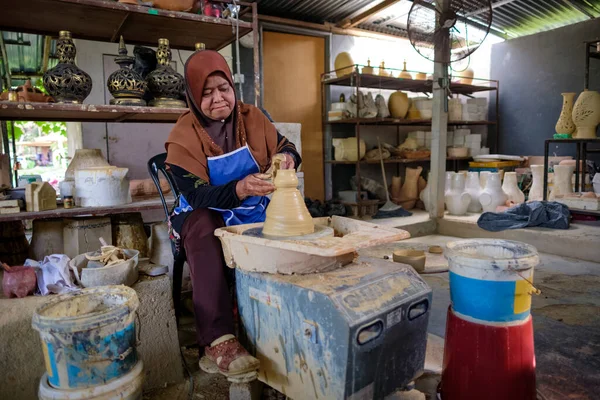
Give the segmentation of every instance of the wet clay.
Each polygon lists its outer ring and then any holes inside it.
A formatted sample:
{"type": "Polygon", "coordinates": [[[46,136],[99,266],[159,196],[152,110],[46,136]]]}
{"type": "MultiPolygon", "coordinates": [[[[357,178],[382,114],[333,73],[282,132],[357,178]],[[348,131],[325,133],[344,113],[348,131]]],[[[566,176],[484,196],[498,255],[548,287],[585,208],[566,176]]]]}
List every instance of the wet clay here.
{"type": "Polygon", "coordinates": [[[298,184],[298,180],[294,170],[279,170],[275,168],[274,173],[274,184],[276,188],[266,212],[266,218],[263,229],[263,234],[269,236],[299,236],[309,234],[314,232],[314,223],[312,217],[308,211],[301,194],[297,188],[298,184]]]}

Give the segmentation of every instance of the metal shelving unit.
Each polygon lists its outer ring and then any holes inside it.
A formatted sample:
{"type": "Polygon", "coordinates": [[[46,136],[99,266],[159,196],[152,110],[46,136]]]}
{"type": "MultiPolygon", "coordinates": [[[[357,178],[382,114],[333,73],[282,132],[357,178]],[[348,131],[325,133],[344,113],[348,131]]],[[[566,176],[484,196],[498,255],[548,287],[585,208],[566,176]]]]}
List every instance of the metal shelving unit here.
{"type": "MultiPolygon", "coordinates": [[[[328,128],[339,125],[354,126],[354,132],[358,143],[360,143],[361,133],[361,126],[377,125],[386,126],[396,126],[398,143],[400,139],[400,126],[431,126],[431,120],[413,120],[389,118],[354,118],[332,121],[328,120],[328,97],[327,87],[332,86],[352,87],[356,92],[363,89],[388,90],[398,90],[429,94],[433,91],[433,80],[417,80],[367,74],[361,74],[358,67],[364,67],[355,63],[352,73],[340,77],[336,77],[336,71],[332,71],[322,74],[321,81],[322,104],[323,144],[325,158],[324,165],[355,165],[359,194],[361,190],[360,184],[361,170],[361,165],[370,164],[379,164],[379,161],[369,161],[361,160],[356,162],[338,161],[329,159],[331,155],[331,134],[326,134],[328,128]]],[[[473,93],[496,91],[496,117],[499,112],[499,81],[475,79],[474,80],[482,83],[478,85],[466,84],[451,82],[450,87],[451,93],[472,97],[473,93]]],[[[449,121],[448,126],[494,126],[498,132],[498,121],[449,121]]],[[[403,159],[394,157],[383,161],[387,164],[396,164],[399,172],[400,165],[423,163],[429,162],[431,158],[423,159],[403,159]]],[[[469,156],[464,158],[447,158],[448,162],[453,162],[453,167],[457,170],[459,162],[471,159],[469,156]]],[[[392,68],[386,68],[386,70],[398,74],[400,70],[392,68]]],[[[494,149],[498,149],[498,134],[496,138],[494,149]]],[[[357,149],[361,148],[358,144],[357,149]]],[[[408,71],[412,73],[417,71],[408,71]]]]}
{"type": "MultiPolygon", "coordinates": [[[[257,4],[253,2],[236,2],[240,7],[239,17],[245,15],[251,21],[217,18],[186,12],[177,12],[107,0],[5,0],[1,2],[6,12],[0,13],[0,30],[55,36],[62,30],[70,30],[75,38],[100,41],[117,42],[122,34],[128,44],[156,46],[159,38],[169,38],[171,48],[193,50],[196,42],[203,42],[207,49],[219,50],[236,40],[236,26],[240,35],[253,34],[254,43],[258,42],[258,23],[257,4]]],[[[0,102],[0,121],[63,121],[119,123],[126,122],[149,123],[174,123],[188,108],[164,108],[79,104],[0,102]]],[[[36,213],[24,212],[0,216],[0,221],[61,217],[80,215],[103,215],[163,208],[160,199],[139,199],[130,204],[116,207],[59,209],[36,213]]],[[[253,57],[255,95],[255,104],[260,104],[259,46],[254,46],[253,57]]],[[[5,148],[10,152],[5,122],[2,122],[5,148]]],[[[93,82],[102,85],[106,82],[93,82]]]]}

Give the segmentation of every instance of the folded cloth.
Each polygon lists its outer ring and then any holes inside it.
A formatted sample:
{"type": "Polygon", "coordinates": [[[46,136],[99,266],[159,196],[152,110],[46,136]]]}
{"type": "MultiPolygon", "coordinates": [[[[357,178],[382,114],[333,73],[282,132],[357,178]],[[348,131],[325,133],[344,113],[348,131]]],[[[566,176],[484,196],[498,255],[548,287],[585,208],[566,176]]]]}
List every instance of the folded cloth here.
{"type": "Polygon", "coordinates": [[[558,229],[568,229],[570,214],[568,207],[563,204],[557,202],[537,201],[520,204],[500,213],[486,212],[481,215],[477,222],[478,226],[484,230],[496,232],[508,229],[516,229],[528,227],[544,227],[558,229]]]}

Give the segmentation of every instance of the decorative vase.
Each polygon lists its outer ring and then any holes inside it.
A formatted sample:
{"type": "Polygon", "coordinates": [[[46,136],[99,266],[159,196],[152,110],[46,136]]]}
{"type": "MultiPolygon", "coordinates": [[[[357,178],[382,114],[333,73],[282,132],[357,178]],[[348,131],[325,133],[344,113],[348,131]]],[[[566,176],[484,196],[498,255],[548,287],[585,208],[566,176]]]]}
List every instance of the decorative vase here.
{"type": "Polygon", "coordinates": [[[586,90],[580,94],[575,103],[572,114],[573,121],[576,127],[575,135],[573,136],[579,139],[592,138],[596,138],[596,128],[600,121],[600,92],[586,90]]]}
{"type": "Polygon", "coordinates": [[[555,165],[553,169],[554,169],[554,180],[551,192],[549,196],[549,200],[554,200],[558,197],[561,196],[561,197],[573,192],[573,188],[572,177],[575,170],[575,166],[569,165],[555,165]]]}
{"type": "Polygon", "coordinates": [[[337,77],[342,77],[351,74],[354,70],[354,62],[351,56],[348,52],[340,52],[336,57],[334,62],[334,66],[335,72],[337,77]]]}
{"type": "Polygon", "coordinates": [[[468,85],[472,84],[472,82],[474,75],[474,70],[471,68],[467,68],[466,70],[460,73],[460,78],[459,82],[462,84],[466,84],[468,85]]]}
{"type": "Polygon", "coordinates": [[[424,211],[425,207],[424,203],[421,197],[421,193],[426,189],[427,185],[427,181],[421,176],[419,176],[418,181],[418,186],[419,200],[417,200],[416,204],[416,208],[423,209],[424,211]]]}
{"type": "Polygon", "coordinates": [[[421,119],[421,114],[419,110],[418,110],[414,101],[410,100],[410,106],[408,110],[406,118],[410,120],[416,120],[421,119]]]}
{"type": "Polygon", "coordinates": [[[426,73],[419,72],[415,74],[415,79],[418,80],[427,80],[427,77],[426,73]]]}
{"type": "Polygon", "coordinates": [[[487,178],[486,184],[485,188],[480,195],[479,200],[482,206],[484,212],[496,212],[496,208],[499,206],[504,206],[508,198],[507,194],[502,190],[501,183],[500,175],[497,173],[490,173],[487,178]]]}
{"type": "Polygon", "coordinates": [[[180,99],[184,91],[184,80],[183,76],[174,70],[170,65],[172,57],[168,39],[159,39],[156,55],[157,55],[158,67],[147,76],[148,89],[154,97],[149,106],[158,107],[167,107],[182,108],[186,107],[186,103],[180,99]]]}
{"type": "Polygon", "coordinates": [[[401,205],[405,209],[409,210],[414,208],[419,195],[418,188],[418,179],[422,171],[422,167],[418,167],[416,168],[406,168],[404,183],[397,204],[401,205]]]}
{"type": "Polygon", "coordinates": [[[412,80],[413,79],[412,75],[407,71],[406,63],[407,64],[406,60],[404,60],[403,65],[403,70],[400,72],[399,77],[400,78],[404,79],[408,79],[412,80]]]}
{"type": "Polygon", "coordinates": [[[517,177],[516,172],[505,172],[503,184],[502,189],[507,195],[509,201],[515,204],[522,204],[525,200],[525,196],[518,186],[517,181],[517,177]]]}
{"type": "Polygon", "coordinates": [[[452,178],[450,190],[444,195],[447,211],[452,215],[462,215],[466,214],[468,208],[472,197],[465,190],[465,175],[460,173],[454,175],[452,178]]]}
{"type": "Polygon", "coordinates": [[[138,73],[131,68],[135,61],[134,57],[128,56],[123,36],[121,36],[118,50],[119,56],[115,57],[115,61],[121,68],[113,73],[109,76],[107,83],[109,91],[114,98],[109,101],[111,105],[145,106],[146,102],[142,98],[147,88],[147,83],[138,73]]]}
{"type": "Polygon", "coordinates": [[[60,62],[53,68],[45,72],[43,76],[43,83],[44,87],[53,98],[59,103],[82,103],[89,95],[92,89],[92,79],[88,74],[75,65],[76,49],[70,31],[60,31],[56,46],[56,52],[60,62]]]}
{"type": "Polygon", "coordinates": [[[451,184],[453,177],[455,174],[455,172],[449,171],[447,171],[445,175],[445,185],[444,196],[449,192],[451,188],[451,184]]]}
{"type": "Polygon", "coordinates": [[[366,152],[366,145],[363,139],[360,140],[360,154],[358,154],[357,147],[357,141],[356,137],[352,137],[344,139],[334,139],[332,140],[334,148],[334,159],[337,161],[348,161],[355,162],[364,157],[366,152]]]}
{"type": "Polygon", "coordinates": [[[304,199],[297,188],[298,182],[295,170],[291,169],[287,170],[279,170],[274,171],[275,178],[273,182],[276,189],[268,206],[266,212],[266,219],[263,228],[263,234],[270,236],[282,237],[307,235],[314,232],[314,224],[311,216],[305,204],[304,199]]]}
{"type": "Polygon", "coordinates": [[[153,7],[166,10],[173,11],[190,11],[193,7],[196,0],[153,0],[153,7]]]}
{"type": "Polygon", "coordinates": [[[108,167],[109,165],[105,158],[104,158],[100,149],[77,149],[74,156],[71,161],[65,173],[65,181],[73,181],[75,178],[75,171],[79,169],[87,168],[92,167],[108,167]]]}
{"type": "Polygon", "coordinates": [[[400,198],[401,194],[402,186],[401,182],[402,178],[398,176],[393,176],[392,179],[392,183],[390,192],[390,196],[393,201],[395,201],[400,198]]]}
{"type": "Polygon", "coordinates": [[[561,112],[558,120],[555,126],[555,130],[557,134],[572,134],[575,130],[575,125],[572,118],[574,98],[576,93],[569,92],[567,93],[561,93],[563,100],[563,104],[561,112]]]}
{"type": "Polygon", "coordinates": [[[389,98],[388,103],[389,110],[393,118],[401,118],[401,119],[405,118],[409,108],[410,103],[408,97],[406,93],[399,91],[395,91],[397,92],[392,93],[389,98]]]}
{"type": "Polygon", "coordinates": [[[419,197],[423,204],[426,211],[430,211],[432,206],[431,190],[430,181],[431,176],[431,172],[429,172],[425,188],[420,192],[419,197]]]}
{"type": "Polygon", "coordinates": [[[371,62],[369,58],[367,61],[367,66],[363,67],[361,71],[362,74],[365,74],[374,75],[374,69],[371,65],[370,62],[371,62]]]}
{"type": "Polygon", "coordinates": [[[378,94],[375,99],[375,102],[377,110],[377,117],[380,118],[386,118],[390,116],[390,113],[385,101],[384,97],[380,94],[378,94]]]}
{"type": "Polygon", "coordinates": [[[532,184],[529,193],[528,197],[528,201],[543,201],[543,189],[544,169],[544,165],[531,165],[532,179],[532,184]]]}
{"type": "Polygon", "coordinates": [[[385,62],[383,61],[381,61],[378,72],[379,76],[389,77],[390,75],[391,74],[387,72],[385,68],[385,62]]]}
{"type": "Polygon", "coordinates": [[[482,191],[480,184],[479,172],[468,172],[467,181],[466,180],[465,191],[470,195],[470,200],[468,208],[468,212],[476,213],[481,212],[482,209],[479,201],[479,197],[482,191]]]}
{"type": "Polygon", "coordinates": [[[487,183],[487,179],[489,175],[492,172],[488,171],[481,171],[480,174],[479,179],[481,190],[485,189],[487,183]]]}

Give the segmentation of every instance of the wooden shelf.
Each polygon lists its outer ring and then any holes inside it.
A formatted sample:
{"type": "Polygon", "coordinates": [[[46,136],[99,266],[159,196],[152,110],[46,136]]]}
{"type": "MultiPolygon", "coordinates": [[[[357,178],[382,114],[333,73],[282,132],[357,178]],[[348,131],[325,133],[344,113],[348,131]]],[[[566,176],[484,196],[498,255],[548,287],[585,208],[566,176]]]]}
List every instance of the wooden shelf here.
{"type": "MultiPolygon", "coordinates": [[[[160,198],[153,198],[149,199],[135,199],[132,203],[120,206],[106,207],[93,207],[65,209],[61,207],[57,209],[38,212],[23,212],[12,214],[0,214],[0,222],[22,220],[28,220],[52,218],[60,218],[80,216],[98,216],[122,213],[137,212],[149,210],[162,209],[162,204],[160,198]]],[[[173,202],[173,198],[167,198],[167,202],[170,206],[173,202]]]]}
{"type": "MultiPolygon", "coordinates": [[[[357,79],[360,78],[360,88],[382,89],[393,90],[399,90],[424,93],[432,93],[433,81],[429,80],[422,80],[406,79],[365,74],[358,74],[356,72],[342,77],[326,78],[322,81],[326,85],[331,85],[355,87],[357,79]]],[[[457,94],[470,94],[478,92],[497,90],[497,86],[486,86],[470,85],[451,82],[450,87],[451,92],[457,94]]],[[[490,83],[495,81],[485,81],[490,83]]]]}
{"type": "Polygon", "coordinates": [[[0,101],[0,120],[47,121],[58,121],[105,122],[138,122],[171,123],[176,122],[180,115],[188,110],[187,108],[163,108],[130,106],[75,104],[43,103],[31,103],[0,101]]]}
{"type": "MultiPolygon", "coordinates": [[[[429,162],[431,160],[430,158],[420,159],[411,159],[393,158],[389,158],[385,160],[384,159],[384,163],[399,163],[404,164],[429,162]]],[[[325,163],[330,164],[341,164],[354,165],[358,162],[346,161],[326,160],[325,163]]],[[[449,157],[445,159],[448,161],[471,160],[472,157],[449,157]]],[[[378,160],[361,160],[359,164],[378,164],[381,162],[378,160]]]]}
{"type": "MultiPolygon", "coordinates": [[[[352,118],[348,119],[345,119],[333,121],[327,121],[326,124],[336,125],[339,124],[351,124],[374,125],[391,125],[424,126],[431,126],[431,120],[426,120],[422,119],[416,120],[399,119],[389,118],[352,118]]],[[[495,125],[496,121],[449,121],[448,126],[474,125],[495,125]]]]}
{"type": "MultiPolygon", "coordinates": [[[[184,12],[177,12],[121,3],[110,0],[7,0],[2,2],[4,11],[0,15],[0,30],[23,32],[45,35],[57,36],[60,30],[70,30],[75,39],[117,42],[122,34],[127,44],[138,44],[156,46],[159,38],[168,38],[172,48],[193,50],[195,42],[204,42],[207,49],[221,49],[235,40],[235,33],[231,28],[236,24],[233,20],[216,18],[184,12]]],[[[239,20],[239,37],[243,36],[252,30],[252,23],[239,20]]]]}

